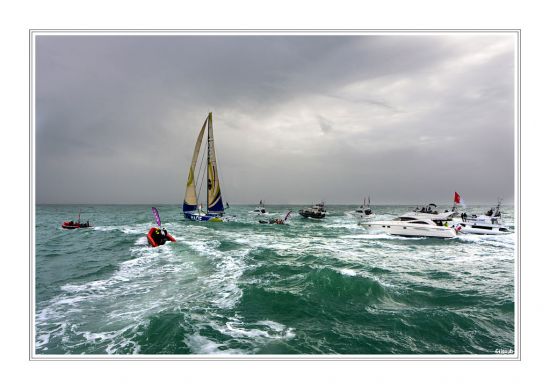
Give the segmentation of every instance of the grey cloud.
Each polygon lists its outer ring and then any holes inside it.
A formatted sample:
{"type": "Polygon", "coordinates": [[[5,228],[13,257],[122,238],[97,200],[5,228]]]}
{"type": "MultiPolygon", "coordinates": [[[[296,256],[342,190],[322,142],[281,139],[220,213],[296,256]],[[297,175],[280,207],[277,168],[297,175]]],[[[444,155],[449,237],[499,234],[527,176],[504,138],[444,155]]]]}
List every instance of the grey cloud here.
{"type": "Polygon", "coordinates": [[[451,35],[417,36],[39,36],[36,49],[36,186],[38,202],[155,202],[180,203],[195,138],[207,112],[213,111],[218,156],[225,199],[233,203],[252,203],[269,197],[271,202],[308,202],[322,198],[332,203],[360,201],[366,192],[381,203],[446,201],[456,189],[466,198],[481,202],[493,201],[498,196],[513,201],[514,165],[514,45],[511,35],[476,35],[467,37],[451,35]]]}

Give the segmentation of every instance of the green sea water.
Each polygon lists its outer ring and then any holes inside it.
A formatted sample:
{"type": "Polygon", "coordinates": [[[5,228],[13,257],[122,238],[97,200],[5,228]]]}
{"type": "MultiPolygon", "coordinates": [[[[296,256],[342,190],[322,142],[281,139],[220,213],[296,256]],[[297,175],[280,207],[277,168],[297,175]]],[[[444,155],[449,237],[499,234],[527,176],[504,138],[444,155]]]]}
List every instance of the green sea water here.
{"type": "MultiPolygon", "coordinates": [[[[269,217],[281,217],[290,209],[294,211],[287,225],[260,224],[252,206],[231,206],[227,211],[230,221],[221,223],[203,223],[184,220],[180,206],[138,205],[57,206],[37,205],[35,214],[34,305],[34,348],[37,355],[73,355],[142,354],[146,355],[215,354],[342,354],[347,355],[492,354],[515,349],[515,306],[516,234],[497,236],[462,235],[454,239],[408,238],[368,233],[348,214],[355,206],[328,206],[328,217],[318,221],[301,218],[297,212],[300,206],[267,206],[269,217]],[[178,240],[157,248],[147,246],[146,233],[154,224],[150,206],[158,207],[164,227],[178,240]],[[60,226],[63,221],[74,219],[80,208],[83,221],[90,220],[91,229],[63,230],[60,226]]],[[[378,220],[390,218],[410,210],[410,206],[372,206],[378,220]]],[[[514,209],[503,207],[503,219],[514,230],[514,209]]],[[[468,207],[468,213],[482,213],[488,206],[468,207]]]]}

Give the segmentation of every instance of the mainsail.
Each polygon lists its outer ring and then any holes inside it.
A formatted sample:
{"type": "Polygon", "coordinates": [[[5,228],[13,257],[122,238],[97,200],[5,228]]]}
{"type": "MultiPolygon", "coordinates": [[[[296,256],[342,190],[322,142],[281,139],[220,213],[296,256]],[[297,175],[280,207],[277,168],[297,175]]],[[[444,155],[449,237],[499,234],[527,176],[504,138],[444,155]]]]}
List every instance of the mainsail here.
{"type": "Polygon", "coordinates": [[[188,212],[195,211],[198,205],[197,198],[195,180],[195,176],[194,174],[199,153],[205,129],[209,118],[207,117],[203,125],[196,142],[192,160],[191,165],[189,171],[187,183],[185,196],[183,206],[183,212],[188,212]]]}
{"type": "MultiPolygon", "coordinates": [[[[197,210],[198,202],[196,190],[195,171],[198,157],[207,123],[208,124],[207,147],[207,212],[210,217],[223,214],[224,208],[221,194],[220,181],[218,173],[214,144],[212,120],[212,113],[209,113],[202,127],[196,142],[188,177],[186,191],[183,206],[183,210],[184,214],[192,219],[198,220],[189,214],[197,210]]],[[[208,218],[200,218],[200,220],[208,220],[208,218]]]]}

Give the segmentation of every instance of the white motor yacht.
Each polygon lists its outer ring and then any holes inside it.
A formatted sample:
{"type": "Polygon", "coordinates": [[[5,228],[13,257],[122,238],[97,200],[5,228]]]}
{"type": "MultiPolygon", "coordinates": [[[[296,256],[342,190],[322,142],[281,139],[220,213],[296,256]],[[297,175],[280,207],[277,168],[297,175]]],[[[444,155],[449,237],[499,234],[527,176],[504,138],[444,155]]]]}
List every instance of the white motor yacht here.
{"type": "Polygon", "coordinates": [[[253,213],[255,213],[259,215],[263,215],[268,214],[265,208],[262,200],[260,200],[260,202],[258,206],[253,210],[253,213]]]}
{"type": "Polygon", "coordinates": [[[323,202],[316,204],[311,207],[299,210],[299,214],[305,218],[321,219],[325,217],[326,215],[326,210],[324,202],[323,202]]]}
{"type": "Polygon", "coordinates": [[[369,199],[368,204],[365,197],[364,199],[364,203],[355,210],[352,212],[347,213],[360,220],[373,218],[375,215],[372,211],[370,207],[370,196],[369,199]]]}
{"type": "Polygon", "coordinates": [[[500,199],[497,206],[492,208],[483,215],[474,215],[469,216],[465,213],[461,214],[461,219],[458,224],[462,233],[472,234],[495,235],[499,235],[511,233],[511,231],[503,224],[500,211],[501,201],[500,199]]]}
{"type": "Polygon", "coordinates": [[[413,237],[427,237],[450,238],[456,237],[457,232],[448,221],[425,219],[420,219],[412,217],[404,217],[402,216],[390,221],[367,221],[360,223],[361,226],[370,231],[375,232],[383,232],[391,235],[395,235],[413,237]]]}

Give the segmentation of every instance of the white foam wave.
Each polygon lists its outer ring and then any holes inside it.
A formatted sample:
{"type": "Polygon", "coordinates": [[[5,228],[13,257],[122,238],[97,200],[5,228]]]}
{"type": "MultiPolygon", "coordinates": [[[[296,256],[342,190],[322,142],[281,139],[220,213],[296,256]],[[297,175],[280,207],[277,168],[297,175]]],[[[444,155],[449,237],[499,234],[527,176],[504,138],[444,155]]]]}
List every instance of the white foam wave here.
{"type": "Polygon", "coordinates": [[[127,338],[127,334],[133,334],[136,327],[146,322],[149,315],[167,308],[172,308],[177,304],[186,300],[186,290],[182,291],[176,286],[181,275],[187,275],[194,270],[192,264],[179,257],[175,256],[170,245],[154,248],[142,245],[131,248],[131,258],[119,264],[119,268],[110,277],[78,284],[71,283],[61,286],[61,293],[47,302],[36,314],[37,341],[36,346],[37,350],[44,350],[53,337],[76,340],[72,348],[79,347],[78,336],[84,338],[88,343],[90,339],[96,339],[100,342],[109,342],[106,353],[115,353],[118,349],[131,350],[135,353],[139,352],[139,346],[127,338]],[[109,324],[124,325],[121,329],[109,332],[94,332],[100,322],[105,326],[109,324]],[[103,315],[97,318],[96,310],[100,307],[103,315]],[[125,333],[129,328],[133,331],[125,333]],[[51,325],[57,325],[53,330],[51,325]]]}
{"type": "Polygon", "coordinates": [[[413,240],[425,240],[427,237],[408,237],[402,236],[392,235],[382,232],[378,233],[370,232],[365,232],[365,234],[362,234],[346,236],[348,238],[358,239],[371,240],[381,240],[379,239],[388,240],[404,240],[408,241],[413,240]]]}
{"type": "Polygon", "coordinates": [[[109,226],[96,226],[92,227],[93,230],[106,232],[113,231],[119,231],[125,234],[146,234],[151,227],[151,224],[140,224],[138,225],[131,225],[109,226]]]}
{"type": "Polygon", "coordinates": [[[245,352],[237,349],[221,349],[224,345],[215,342],[202,335],[196,333],[185,338],[186,343],[193,353],[200,354],[206,354],[210,355],[215,354],[241,354],[245,352]]]}
{"type": "Polygon", "coordinates": [[[220,326],[214,325],[215,329],[224,334],[237,339],[249,339],[253,340],[255,344],[268,342],[275,339],[291,339],[295,337],[295,332],[293,328],[284,325],[270,320],[265,320],[250,324],[245,327],[243,322],[238,319],[234,319],[225,323],[225,326],[220,326]]]}
{"type": "Polygon", "coordinates": [[[460,241],[474,243],[478,243],[484,245],[489,245],[497,247],[501,247],[513,249],[516,244],[516,239],[514,234],[498,235],[487,235],[465,234],[459,234],[457,237],[460,241]]]}
{"type": "Polygon", "coordinates": [[[357,274],[357,272],[353,270],[344,268],[344,269],[337,270],[342,274],[348,276],[356,276],[357,274]]]}

